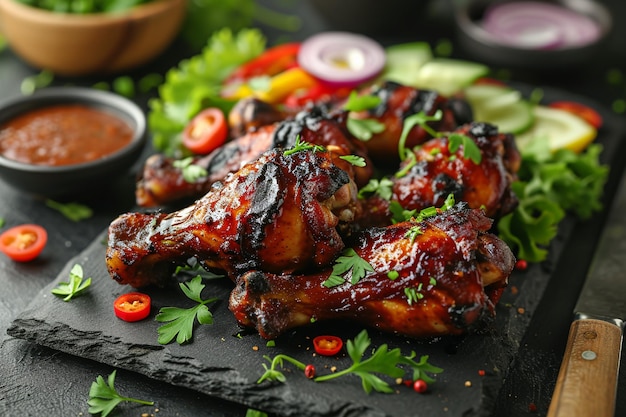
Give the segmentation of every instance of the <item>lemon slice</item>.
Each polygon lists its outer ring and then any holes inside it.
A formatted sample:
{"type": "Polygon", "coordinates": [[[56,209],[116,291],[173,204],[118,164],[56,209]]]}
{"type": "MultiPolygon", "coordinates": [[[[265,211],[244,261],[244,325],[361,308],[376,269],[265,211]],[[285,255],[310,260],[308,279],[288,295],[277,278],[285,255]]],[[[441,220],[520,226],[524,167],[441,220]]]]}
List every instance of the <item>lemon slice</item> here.
{"type": "Polygon", "coordinates": [[[583,151],[588,145],[594,141],[597,135],[597,129],[579,117],[569,112],[562,110],[538,105],[533,108],[534,118],[534,123],[528,130],[523,133],[516,136],[516,141],[519,148],[522,152],[534,140],[548,140],[550,150],[555,151],[561,149],[569,149],[577,153],[583,151]]]}

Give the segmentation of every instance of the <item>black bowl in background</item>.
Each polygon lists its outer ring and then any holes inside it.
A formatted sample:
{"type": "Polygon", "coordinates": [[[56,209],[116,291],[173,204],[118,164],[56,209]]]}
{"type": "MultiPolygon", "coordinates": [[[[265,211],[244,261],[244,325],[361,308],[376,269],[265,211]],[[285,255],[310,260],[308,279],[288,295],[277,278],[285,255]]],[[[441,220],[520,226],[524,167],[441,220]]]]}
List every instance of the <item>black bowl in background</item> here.
{"type": "Polygon", "coordinates": [[[424,17],[423,13],[431,0],[308,0],[312,6],[329,25],[329,30],[335,30],[353,32],[374,36],[387,36],[409,34],[414,32],[415,28],[424,17]]]}
{"type": "Polygon", "coordinates": [[[63,166],[48,166],[23,163],[0,156],[0,178],[13,187],[25,192],[45,197],[56,197],[79,194],[88,190],[91,191],[103,184],[110,183],[128,171],[140,156],[146,141],[146,120],[144,112],[132,101],[111,92],[79,87],[55,87],[41,90],[27,96],[22,96],[0,102],[0,126],[14,117],[28,111],[57,104],[81,104],[108,111],[126,121],[134,132],[131,142],[124,148],[112,154],[90,162],[63,166]]]}
{"type": "Polygon", "coordinates": [[[512,47],[501,43],[491,35],[481,28],[480,21],[488,5],[495,2],[517,1],[515,0],[463,0],[457,7],[455,11],[455,18],[460,45],[475,59],[488,64],[514,68],[534,70],[555,70],[567,68],[573,68],[584,63],[592,62],[593,57],[602,51],[602,47],[605,43],[612,28],[612,18],[607,8],[595,0],[536,0],[551,3],[555,3],[590,17],[601,27],[601,34],[595,42],[578,47],[547,50],[512,47]]]}

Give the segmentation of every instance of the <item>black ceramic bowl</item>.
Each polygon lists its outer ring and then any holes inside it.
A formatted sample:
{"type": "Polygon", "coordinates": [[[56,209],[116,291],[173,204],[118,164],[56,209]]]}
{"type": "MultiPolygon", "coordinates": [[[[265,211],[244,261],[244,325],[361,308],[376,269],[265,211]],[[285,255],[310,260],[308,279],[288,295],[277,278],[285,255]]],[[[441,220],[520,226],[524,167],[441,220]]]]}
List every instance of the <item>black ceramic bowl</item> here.
{"type": "Polygon", "coordinates": [[[19,97],[0,102],[0,127],[12,119],[29,111],[60,104],[77,104],[92,107],[98,110],[103,110],[119,118],[128,124],[133,133],[131,141],[122,149],[101,158],[89,162],[58,166],[23,163],[0,155],[0,178],[10,185],[24,192],[47,197],[55,197],[79,194],[105,183],[111,183],[121,175],[127,173],[129,169],[140,156],[146,141],[146,120],[143,111],[132,101],[113,93],[89,88],[71,87],[55,87],[41,90],[31,95],[19,97]]]}
{"type": "Polygon", "coordinates": [[[573,68],[583,63],[589,63],[601,50],[612,28],[612,20],[609,12],[602,4],[593,0],[535,0],[556,4],[591,18],[600,27],[600,32],[595,41],[584,45],[551,49],[539,49],[516,47],[505,44],[482,28],[481,21],[489,4],[516,1],[522,0],[466,0],[457,7],[455,16],[460,43],[464,49],[476,59],[489,64],[515,68],[543,70],[555,70],[567,68],[573,68]]]}

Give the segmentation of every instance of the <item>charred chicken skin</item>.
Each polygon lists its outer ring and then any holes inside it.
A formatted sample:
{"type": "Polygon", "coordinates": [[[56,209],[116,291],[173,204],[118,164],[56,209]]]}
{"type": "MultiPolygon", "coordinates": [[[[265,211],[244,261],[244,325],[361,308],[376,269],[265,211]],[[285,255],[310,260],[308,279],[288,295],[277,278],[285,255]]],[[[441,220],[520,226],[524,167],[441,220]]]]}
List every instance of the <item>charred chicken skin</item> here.
{"type": "MultiPolygon", "coordinates": [[[[309,143],[331,148],[335,153],[343,155],[358,155],[370,162],[364,145],[349,134],[346,127],[346,112],[336,114],[331,117],[323,108],[315,107],[305,112],[300,112],[295,118],[260,126],[241,128],[246,131],[244,135],[231,141],[204,157],[196,157],[193,163],[206,169],[208,175],[192,183],[185,180],[180,169],[174,166],[174,159],[161,155],[152,155],[146,162],[141,176],[136,187],[136,201],[139,206],[148,207],[163,205],[185,198],[198,198],[210,190],[213,183],[220,181],[229,174],[237,171],[244,165],[255,160],[263,153],[275,148],[286,149],[293,147],[298,139],[309,143]]],[[[355,180],[359,186],[368,182],[372,174],[372,163],[366,163],[365,167],[355,168],[355,180]]]]}
{"type": "MultiPolygon", "coordinates": [[[[174,159],[159,155],[152,155],[146,162],[136,187],[136,201],[139,206],[150,207],[168,204],[179,199],[199,197],[209,190],[212,183],[225,177],[228,173],[237,171],[244,164],[254,160],[267,150],[277,147],[287,148],[292,147],[298,134],[307,142],[324,146],[336,146],[347,154],[360,155],[368,160],[372,159],[381,165],[394,166],[398,163],[398,144],[406,117],[419,112],[432,116],[438,111],[442,112],[441,120],[428,123],[435,130],[450,131],[471,118],[471,111],[452,99],[447,99],[432,91],[416,89],[390,82],[365,93],[375,95],[382,100],[375,109],[361,112],[347,112],[339,106],[328,110],[323,106],[313,106],[294,115],[284,113],[256,99],[243,100],[234,108],[229,117],[233,140],[205,157],[196,157],[194,163],[206,169],[209,175],[193,183],[186,182],[179,168],[174,167],[174,159]],[[368,141],[363,142],[354,137],[346,128],[347,117],[374,119],[384,125],[384,131],[376,134],[368,141]]],[[[430,135],[421,126],[415,126],[408,134],[406,145],[412,147],[429,139],[430,135]]],[[[365,185],[372,174],[372,163],[356,171],[356,181],[359,186],[365,185]]]]}
{"type": "Polygon", "coordinates": [[[399,174],[391,178],[392,184],[392,194],[389,201],[376,196],[371,197],[364,202],[363,218],[358,221],[361,227],[389,224],[392,220],[388,202],[395,201],[404,209],[418,211],[431,206],[440,207],[451,193],[456,200],[467,202],[470,208],[482,208],[488,217],[497,218],[514,210],[518,201],[511,188],[512,182],[516,179],[521,160],[520,154],[515,144],[513,136],[509,134],[500,134],[495,126],[485,123],[474,122],[465,125],[445,136],[429,140],[411,151],[415,158],[408,158],[400,165],[399,174]],[[464,145],[454,146],[451,139],[453,135],[466,137],[475,143],[480,154],[478,159],[473,159],[468,156],[464,145]]]}
{"type": "MultiPolygon", "coordinates": [[[[417,89],[391,82],[387,82],[368,93],[380,98],[380,104],[372,109],[350,114],[355,118],[376,120],[386,126],[382,132],[374,134],[365,144],[371,157],[380,165],[387,165],[398,164],[398,146],[404,127],[405,119],[412,115],[422,112],[427,116],[433,116],[440,110],[441,118],[436,121],[428,122],[429,126],[436,131],[451,131],[471,118],[471,110],[457,111],[453,102],[434,91],[417,89]]],[[[423,143],[432,137],[423,127],[416,125],[409,131],[406,139],[405,146],[411,148],[423,143]]]]}
{"type": "Polygon", "coordinates": [[[224,271],[232,277],[251,269],[259,269],[271,272],[295,271],[328,265],[345,246],[338,231],[343,222],[350,222],[355,218],[357,208],[357,189],[352,177],[351,165],[330,152],[299,151],[288,155],[282,150],[275,149],[266,153],[260,158],[218,183],[201,199],[191,206],[170,214],[160,213],[153,214],[129,213],[122,215],[112,222],[109,228],[106,261],[109,273],[118,283],[139,287],[151,284],[163,285],[170,279],[174,268],[193,256],[209,268],[224,271]]]}
{"type": "Polygon", "coordinates": [[[313,320],[352,320],[384,331],[412,337],[422,337],[464,333],[479,322],[481,318],[491,316],[514,265],[514,257],[506,244],[488,232],[493,222],[480,210],[467,208],[466,204],[458,204],[453,208],[420,222],[404,222],[382,228],[370,228],[361,234],[353,248],[357,255],[368,262],[373,269],[353,285],[348,275],[342,284],[328,288],[324,283],[331,276],[332,267],[309,274],[279,274],[256,270],[247,272],[239,278],[230,298],[229,307],[242,326],[255,328],[263,338],[273,339],[292,328],[306,325],[313,320]]]}

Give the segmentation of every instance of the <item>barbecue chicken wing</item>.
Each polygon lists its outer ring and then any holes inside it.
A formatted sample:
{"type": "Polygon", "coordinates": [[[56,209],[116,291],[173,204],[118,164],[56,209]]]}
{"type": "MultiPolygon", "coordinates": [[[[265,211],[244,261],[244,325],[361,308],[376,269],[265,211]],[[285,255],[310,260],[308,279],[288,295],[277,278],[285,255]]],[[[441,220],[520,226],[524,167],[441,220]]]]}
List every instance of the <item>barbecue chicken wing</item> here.
{"type": "Polygon", "coordinates": [[[386,200],[377,195],[368,198],[364,203],[363,216],[359,221],[361,227],[391,223],[390,201],[395,201],[405,210],[420,210],[432,206],[440,207],[451,193],[457,201],[466,201],[470,208],[482,208],[488,217],[497,218],[514,210],[518,201],[511,188],[512,182],[516,179],[521,160],[520,154],[515,144],[513,136],[509,134],[500,134],[495,126],[486,123],[472,122],[445,136],[429,140],[412,150],[413,158],[404,159],[396,176],[390,178],[392,191],[390,200],[386,200]],[[472,157],[467,145],[462,142],[462,137],[470,139],[476,146],[477,153],[472,157]]]}
{"type": "Polygon", "coordinates": [[[479,323],[481,318],[491,316],[514,265],[514,257],[506,244],[488,232],[492,222],[481,210],[467,208],[466,204],[461,203],[422,222],[404,222],[382,228],[370,228],[361,234],[353,248],[357,255],[370,264],[372,270],[352,285],[349,271],[340,285],[328,287],[323,284],[331,276],[332,266],[316,273],[298,275],[269,273],[265,271],[249,271],[240,277],[230,297],[229,307],[242,326],[256,328],[262,337],[268,339],[276,338],[288,329],[309,324],[313,320],[351,320],[385,331],[413,337],[423,337],[462,333],[479,323]]]}
{"type": "MultiPolygon", "coordinates": [[[[373,119],[383,124],[385,128],[382,132],[374,134],[365,144],[369,154],[375,162],[381,166],[386,165],[395,165],[399,162],[398,149],[399,142],[403,132],[405,119],[412,115],[422,112],[427,116],[433,116],[440,110],[442,118],[427,123],[435,132],[454,130],[459,125],[472,120],[472,113],[469,107],[460,109],[461,101],[447,99],[434,91],[417,89],[392,82],[387,82],[368,93],[380,98],[380,104],[372,109],[359,112],[352,112],[351,117],[362,119],[373,119]]],[[[432,137],[422,126],[416,125],[409,130],[405,144],[406,148],[412,148],[426,141],[432,137]]]]}
{"type": "Polygon", "coordinates": [[[209,191],[213,183],[221,180],[227,175],[238,170],[245,164],[256,159],[263,153],[273,148],[287,149],[293,147],[297,139],[309,143],[333,148],[334,153],[345,155],[357,155],[366,159],[366,165],[355,169],[355,180],[359,186],[368,182],[372,174],[373,166],[370,162],[364,145],[349,134],[346,127],[346,112],[336,114],[331,117],[323,108],[315,107],[305,112],[301,112],[294,118],[262,126],[242,127],[247,133],[231,141],[204,157],[196,157],[193,163],[206,169],[208,175],[192,183],[185,181],[181,169],[174,166],[175,159],[160,155],[152,155],[146,162],[141,176],[136,186],[136,201],[139,206],[148,207],[163,205],[185,198],[197,198],[209,191]]]}
{"type": "Polygon", "coordinates": [[[352,177],[351,165],[330,152],[298,151],[290,154],[276,149],[266,153],[260,158],[215,185],[206,195],[191,206],[170,214],[160,213],[153,214],[131,213],[122,215],[112,222],[109,228],[106,261],[109,274],[120,283],[140,287],[150,284],[162,285],[170,278],[174,267],[194,256],[208,267],[224,271],[232,277],[250,269],[260,269],[273,272],[300,270],[328,265],[345,246],[339,233],[342,223],[352,221],[357,213],[357,189],[352,177]]]}

